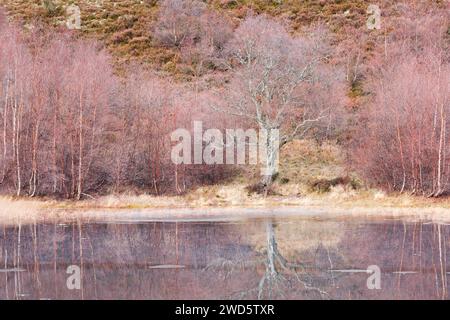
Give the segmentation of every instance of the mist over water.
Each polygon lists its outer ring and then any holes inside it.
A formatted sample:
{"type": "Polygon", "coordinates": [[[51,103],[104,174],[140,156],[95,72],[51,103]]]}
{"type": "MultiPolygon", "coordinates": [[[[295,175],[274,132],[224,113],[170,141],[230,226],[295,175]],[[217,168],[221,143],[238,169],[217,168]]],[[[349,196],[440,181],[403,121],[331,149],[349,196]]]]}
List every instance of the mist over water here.
{"type": "Polygon", "coordinates": [[[0,227],[0,299],[259,299],[447,299],[447,251],[450,226],[424,222],[408,223],[397,221],[372,221],[320,220],[284,218],[280,219],[256,219],[222,222],[71,223],[65,224],[46,224],[0,227]],[[69,289],[67,283],[72,274],[66,272],[69,266],[80,267],[80,289],[69,289]],[[380,289],[369,288],[367,279],[372,275],[366,268],[374,265],[380,268],[380,289]]]}

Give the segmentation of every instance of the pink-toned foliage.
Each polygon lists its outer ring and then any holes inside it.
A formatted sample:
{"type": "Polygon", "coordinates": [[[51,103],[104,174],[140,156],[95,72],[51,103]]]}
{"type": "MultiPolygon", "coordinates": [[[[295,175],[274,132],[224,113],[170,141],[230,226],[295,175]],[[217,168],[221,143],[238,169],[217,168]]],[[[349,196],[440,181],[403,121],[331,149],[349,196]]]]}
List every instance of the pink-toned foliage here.
{"type": "Polygon", "coordinates": [[[182,44],[181,51],[182,60],[194,66],[196,75],[203,75],[207,70],[222,69],[223,67],[224,50],[227,43],[232,37],[233,31],[231,24],[227,19],[213,11],[208,10],[203,13],[199,21],[201,34],[195,39],[189,39],[182,44]]]}
{"type": "Polygon", "coordinates": [[[445,33],[448,26],[448,13],[416,11],[404,8],[405,12],[401,17],[392,22],[397,27],[387,37],[385,46],[373,60],[371,66],[371,74],[368,89],[374,96],[368,109],[362,114],[361,127],[358,133],[357,144],[352,161],[368,181],[389,190],[408,191],[415,193],[437,196],[447,192],[450,176],[449,165],[449,137],[448,133],[450,106],[450,62],[448,37],[445,33]]]}
{"type": "Polygon", "coordinates": [[[96,42],[77,39],[68,33],[49,33],[38,26],[26,35],[19,28],[2,20],[0,32],[0,134],[1,138],[0,169],[0,187],[3,192],[34,196],[50,195],[81,199],[106,190],[122,190],[129,187],[142,188],[157,194],[172,192],[181,193],[196,185],[215,182],[225,177],[225,167],[174,165],[170,158],[171,144],[170,133],[177,128],[191,129],[193,120],[204,121],[205,128],[216,126],[217,117],[204,117],[211,114],[210,110],[205,111],[201,96],[206,94],[140,70],[140,66],[130,70],[125,78],[118,78],[114,74],[109,54],[102,50],[96,42]]]}
{"type": "Polygon", "coordinates": [[[165,46],[174,47],[179,47],[186,41],[191,41],[200,35],[200,18],[205,11],[205,7],[204,3],[198,0],[163,0],[160,4],[158,19],[153,30],[153,35],[155,39],[165,46]]]}
{"type": "MultiPolygon", "coordinates": [[[[102,164],[101,141],[110,103],[109,98],[113,77],[108,55],[96,48],[94,43],[74,40],[66,35],[54,35],[45,46],[35,47],[26,45],[21,33],[13,26],[5,26],[0,32],[1,41],[0,48],[1,61],[0,74],[2,93],[0,100],[2,111],[2,138],[3,146],[2,173],[3,187],[8,188],[13,187],[18,195],[25,193],[30,195],[55,193],[80,198],[85,192],[96,188],[102,183],[100,171],[104,169],[102,164]]],[[[33,37],[40,36],[33,33],[33,37]]]]}

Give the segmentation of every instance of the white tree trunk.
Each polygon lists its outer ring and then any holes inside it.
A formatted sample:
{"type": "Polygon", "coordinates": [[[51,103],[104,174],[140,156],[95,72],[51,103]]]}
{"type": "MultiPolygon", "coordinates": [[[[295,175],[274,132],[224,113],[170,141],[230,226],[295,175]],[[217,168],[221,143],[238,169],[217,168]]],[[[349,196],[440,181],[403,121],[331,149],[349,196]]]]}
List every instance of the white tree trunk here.
{"type": "Polygon", "coordinates": [[[278,129],[265,129],[263,128],[260,133],[260,158],[262,167],[261,170],[261,176],[262,174],[261,183],[267,190],[275,179],[278,172],[279,147],[280,143],[278,129]]]}

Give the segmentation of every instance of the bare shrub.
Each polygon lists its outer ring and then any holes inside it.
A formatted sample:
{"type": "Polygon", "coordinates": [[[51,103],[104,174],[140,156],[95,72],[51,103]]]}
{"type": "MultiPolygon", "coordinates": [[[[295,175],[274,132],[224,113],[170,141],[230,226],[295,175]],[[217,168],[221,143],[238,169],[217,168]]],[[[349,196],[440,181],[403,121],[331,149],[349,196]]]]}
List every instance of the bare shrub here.
{"type": "Polygon", "coordinates": [[[158,19],[154,27],[153,36],[163,45],[171,47],[180,47],[183,42],[192,40],[199,36],[200,32],[200,18],[205,11],[205,7],[203,3],[197,0],[163,0],[160,4],[158,19]]]}
{"type": "Polygon", "coordinates": [[[445,32],[448,24],[448,13],[436,12],[432,13],[407,11],[396,21],[397,29],[390,34],[383,51],[373,59],[371,66],[373,71],[368,89],[375,94],[370,107],[363,116],[353,157],[353,161],[367,179],[375,185],[381,186],[389,190],[406,191],[423,194],[437,196],[447,192],[450,175],[449,167],[448,136],[450,105],[450,63],[445,32]]]}

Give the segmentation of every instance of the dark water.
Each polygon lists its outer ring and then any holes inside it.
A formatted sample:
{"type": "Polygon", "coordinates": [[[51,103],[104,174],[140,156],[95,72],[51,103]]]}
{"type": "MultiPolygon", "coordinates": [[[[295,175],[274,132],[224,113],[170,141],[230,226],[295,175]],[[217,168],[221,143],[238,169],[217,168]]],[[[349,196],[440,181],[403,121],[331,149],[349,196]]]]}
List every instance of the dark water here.
{"type": "Polygon", "coordinates": [[[449,226],[429,223],[406,223],[397,221],[375,222],[327,221],[290,219],[250,220],[231,222],[173,222],[69,224],[46,224],[0,227],[0,299],[214,299],[218,298],[249,299],[435,299],[448,298],[447,285],[447,254],[450,236],[449,226]],[[80,289],[76,288],[76,280],[69,277],[78,273],[66,273],[69,266],[79,267],[80,289]],[[378,290],[376,269],[366,269],[374,265],[379,267],[380,273],[378,290]]]}

